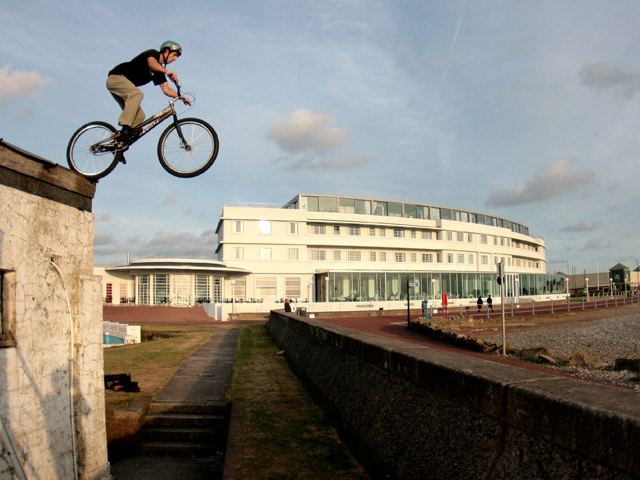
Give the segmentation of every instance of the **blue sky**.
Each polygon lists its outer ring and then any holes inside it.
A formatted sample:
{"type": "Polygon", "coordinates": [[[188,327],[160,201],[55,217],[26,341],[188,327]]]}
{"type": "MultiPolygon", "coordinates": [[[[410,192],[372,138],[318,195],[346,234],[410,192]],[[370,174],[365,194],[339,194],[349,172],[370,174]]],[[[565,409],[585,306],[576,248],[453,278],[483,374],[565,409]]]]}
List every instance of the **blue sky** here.
{"type": "MultiPolygon", "coordinates": [[[[173,66],[186,90],[196,93],[196,105],[187,115],[201,117],[214,125],[221,139],[221,152],[212,170],[195,179],[175,179],[161,168],[154,153],[160,129],[144,138],[127,153],[128,162],[98,183],[94,206],[96,221],[95,261],[97,265],[123,264],[129,251],[136,258],[168,256],[214,258],[215,225],[223,203],[249,202],[283,204],[299,192],[367,196],[449,206],[507,217],[529,226],[531,234],[546,238],[548,271],[605,269],[620,261],[633,268],[640,259],[639,213],[640,139],[640,1],[515,0],[511,1],[250,1],[128,2],[3,0],[0,11],[0,138],[65,166],[65,144],[78,125],[98,119],[115,123],[120,110],[104,87],[107,72],[117,64],[170,38],[183,44],[184,54],[173,66]]],[[[143,106],[149,115],[167,104],[159,88],[147,85],[143,106]]]]}

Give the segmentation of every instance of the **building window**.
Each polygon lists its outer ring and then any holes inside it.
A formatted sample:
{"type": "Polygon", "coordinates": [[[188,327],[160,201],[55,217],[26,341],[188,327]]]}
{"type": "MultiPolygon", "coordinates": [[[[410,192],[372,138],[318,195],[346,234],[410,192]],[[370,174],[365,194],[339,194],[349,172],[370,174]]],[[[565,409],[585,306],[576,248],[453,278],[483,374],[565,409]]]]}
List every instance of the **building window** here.
{"type": "Polygon", "coordinates": [[[376,260],[376,251],[370,251],[369,254],[369,259],[371,262],[375,262],[376,260]]]}
{"type": "Polygon", "coordinates": [[[295,261],[299,260],[299,252],[298,248],[288,248],[288,260],[295,261]]]}
{"type": "Polygon", "coordinates": [[[267,220],[260,220],[258,224],[259,226],[259,230],[260,234],[265,235],[270,235],[272,232],[272,228],[271,221],[267,220]]]}
{"type": "Polygon", "coordinates": [[[421,255],[421,259],[423,263],[431,263],[433,258],[431,253],[422,253],[421,255]]]}
{"type": "Polygon", "coordinates": [[[299,298],[301,295],[301,281],[300,277],[285,277],[285,296],[288,298],[299,298]]]}
{"type": "Polygon", "coordinates": [[[222,300],[222,293],[221,278],[217,277],[213,279],[213,296],[211,300],[211,303],[220,303],[222,300]]]}
{"type": "Polygon", "coordinates": [[[464,234],[462,232],[458,232],[457,235],[457,241],[459,242],[463,242],[464,240],[464,234]]]}
{"type": "Polygon", "coordinates": [[[411,229],[410,231],[410,235],[412,239],[415,239],[416,237],[416,231],[415,229],[411,229]]]}
{"type": "Polygon", "coordinates": [[[112,283],[107,283],[106,286],[106,295],[105,300],[104,298],[105,303],[111,304],[113,301],[113,287],[112,283]]]}
{"type": "Polygon", "coordinates": [[[234,259],[239,260],[243,260],[244,258],[244,248],[242,247],[234,247],[234,259]]]}
{"type": "Polygon", "coordinates": [[[352,250],[348,251],[348,261],[361,261],[361,252],[356,250],[354,251],[350,251],[352,250]]]}
{"type": "Polygon", "coordinates": [[[166,304],[170,303],[169,284],[169,275],[165,274],[158,274],[153,276],[153,304],[157,305],[160,304],[166,304]]]}
{"type": "Polygon", "coordinates": [[[256,295],[260,298],[271,299],[275,299],[277,288],[276,290],[277,281],[276,277],[256,277],[256,295]]]}
{"type": "Polygon", "coordinates": [[[473,254],[469,254],[468,257],[468,262],[469,264],[473,264],[474,262],[474,258],[473,254]]]}
{"type": "Polygon", "coordinates": [[[137,294],[136,292],[137,299],[137,303],[142,304],[146,304],[146,305],[150,304],[150,275],[140,275],[138,277],[137,294]]]}
{"type": "Polygon", "coordinates": [[[473,237],[471,233],[470,233],[467,235],[467,239],[468,243],[472,243],[473,239],[473,237]]]}
{"type": "Polygon", "coordinates": [[[384,252],[380,252],[379,257],[381,262],[386,262],[386,252],[382,251],[384,252]]]}
{"type": "Polygon", "coordinates": [[[386,229],[384,228],[380,228],[380,237],[385,237],[386,233],[386,229]]]}
{"type": "Polygon", "coordinates": [[[430,231],[422,231],[421,234],[422,239],[432,239],[432,232],[430,231]]]}
{"type": "Polygon", "coordinates": [[[340,226],[338,225],[336,225],[333,227],[333,231],[334,235],[340,235],[340,226]]]}
{"type": "Polygon", "coordinates": [[[406,257],[404,252],[395,252],[394,257],[395,255],[395,261],[399,263],[405,262],[406,258],[406,257]]]}
{"type": "Polygon", "coordinates": [[[0,348],[15,347],[15,336],[14,338],[16,300],[15,295],[16,288],[15,285],[15,271],[0,270],[0,348]]]}
{"type": "Polygon", "coordinates": [[[376,232],[375,227],[370,227],[369,230],[369,235],[371,236],[375,236],[376,232]]]}
{"type": "Polygon", "coordinates": [[[298,223],[294,222],[290,222],[289,225],[289,234],[293,235],[297,235],[298,233],[298,223]]]}
{"type": "Polygon", "coordinates": [[[272,259],[272,249],[267,247],[261,247],[260,250],[260,260],[265,260],[267,261],[272,259]]]}
{"type": "Polygon", "coordinates": [[[232,297],[236,299],[246,299],[246,278],[241,279],[237,279],[233,281],[235,281],[235,286],[232,282],[232,297]]]}
{"type": "Polygon", "coordinates": [[[244,222],[239,220],[235,220],[237,221],[234,221],[234,233],[243,233],[244,231],[244,222]]]}
{"type": "Polygon", "coordinates": [[[400,228],[395,228],[393,229],[394,233],[394,238],[403,238],[404,236],[404,230],[400,228]]]}
{"type": "Polygon", "coordinates": [[[339,250],[334,250],[333,253],[333,260],[336,261],[340,261],[341,259],[341,251],[339,250]]]}
{"type": "Polygon", "coordinates": [[[447,256],[447,263],[452,264],[454,259],[454,255],[452,253],[448,253],[447,256]]]}
{"type": "Polygon", "coordinates": [[[464,254],[458,254],[458,263],[460,264],[464,264],[464,254]]]}
{"type": "Polygon", "coordinates": [[[312,229],[313,234],[318,235],[325,235],[326,233],[326,229],[325,225],[314,225],[313,224],[312,229]]]}
{"type": "Polygon", "coordinates": [[[325,261],[326,259],[326,251],[324,250],[312,250],[311,253],[312,260],[321,261],[325,261]]]}
{"type": "Polygon", "coordinates": [[[208,303],[211,301],[210,294],[211,278],[209,275],[201,274],[195,274],[195,295],[196,303],[208,303]]]}
{"type": "Polygon", "coordinates": [[[486,244],[488,243],[487,236],[486,234],[481,234],[480,237],[480,241],[482,244],[486,244]]]}
{"type": "Polygon", "coordinates": [[[417,259],[417,254],[414,252],[413,251],[410,255],[411,262],[416,263],[417,259]]]}
{"type": "Polygon", "coordinates": [[[452,232],[448,231],[446,235],[447,241],[452,241],[453,237],[452,232]]]}
{"type": "Polygon", "coordinates": [[[349,235],[352,236],[360,236],[360,227],[358,226],[349,226],[349,235]]]}

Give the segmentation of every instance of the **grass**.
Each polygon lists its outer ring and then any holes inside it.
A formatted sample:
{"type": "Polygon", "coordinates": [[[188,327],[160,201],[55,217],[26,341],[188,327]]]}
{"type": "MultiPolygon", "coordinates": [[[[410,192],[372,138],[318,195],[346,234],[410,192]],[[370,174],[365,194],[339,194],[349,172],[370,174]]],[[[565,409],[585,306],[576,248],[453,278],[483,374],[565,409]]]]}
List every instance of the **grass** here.
{"type": "Polygon", "coordinates": [[[245,326],[240,335],[233,378],[229,393],[235,409],[240,409],[239,446],[234,452],[233,467],[236,471],[235,477],[247,480],[284,479],[367,479],[367,475],[352,457],[323,412],[312,400],[286,362],[269,336],[264,325],[245,326]]]}
{"type": "Polygon", "coordinates": [[[175,336],[136,344],[110,348],[104,350],[104,374],[130,373],[133,381],[139,382],[140,393],[116,392],[109,390],[105,391],[105,402],[107,408],[125,408],[137,399],[150,400],[159,392],[174,375],[185,360],[209,339],[212,331],[201,328],[181,328],[179,332],[163,326],[155,327],[151,326],[144,329],[156,332],[171,333],[175,336]]]}

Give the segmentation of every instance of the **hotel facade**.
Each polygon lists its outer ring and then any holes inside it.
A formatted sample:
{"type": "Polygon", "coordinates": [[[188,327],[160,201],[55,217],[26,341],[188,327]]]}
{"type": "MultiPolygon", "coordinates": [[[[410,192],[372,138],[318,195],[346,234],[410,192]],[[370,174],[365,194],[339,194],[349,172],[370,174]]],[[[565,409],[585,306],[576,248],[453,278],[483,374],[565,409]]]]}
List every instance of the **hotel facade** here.
{"type": "MultiPolygon", "coordinates": [[[[496,281],[497,265],[502,261],[507,298],[540,300],[566,297],[567,287],[563,276],[546,274],[546,255],[544,239],[531,235],[526,225],[493,215],[432,205],[354,197],[308,194],[299,194],[283,206],[249,205],[224,205],[217,224],[217,261],[161,259],[134,262],[102,271],[104,285],[115,279],[129,283],[119,287],[120,297],[136,303],[155,304],[191,304],[200,302],[220,305],[218,313],[224,316],[226,311],[263,311],[281,306],[284,297],[307,304],[309,310],[344,310],[358,308],[403,308],[408,300],[416,302],[427,298],[437,306],[446,292],[450,305],[473,305],[477,298],[492,295],[496,303],[500,303],[500,288],[496,281]],[[182,295],[173,295],[178,281],[182,295]]],[[[113,292],[111,302],[117,303],[113,292]]]]}

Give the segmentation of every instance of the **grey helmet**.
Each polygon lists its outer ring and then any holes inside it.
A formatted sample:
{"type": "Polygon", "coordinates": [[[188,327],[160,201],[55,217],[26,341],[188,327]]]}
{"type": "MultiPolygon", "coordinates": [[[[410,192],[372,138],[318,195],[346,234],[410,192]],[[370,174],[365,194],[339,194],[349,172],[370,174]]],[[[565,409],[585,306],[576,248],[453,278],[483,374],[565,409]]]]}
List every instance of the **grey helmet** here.
{"type": "Polygon", "coordinates": [[[179,43],[170,40],[168,41],[163,42],[160,48],[160,52],[164,51],[164,50],[169,48],[170,52],[175,52],[180,56],[182,52],[182,48],[179,43]]]}

